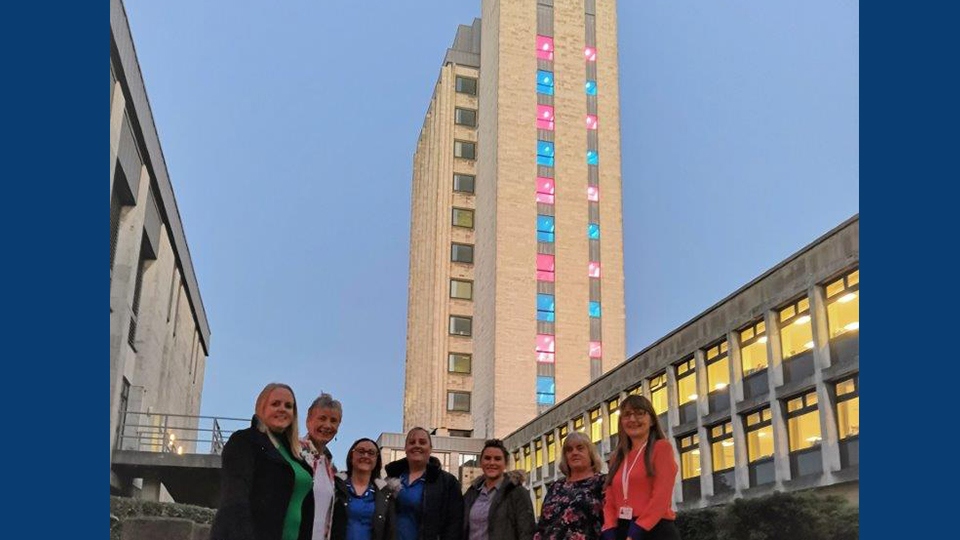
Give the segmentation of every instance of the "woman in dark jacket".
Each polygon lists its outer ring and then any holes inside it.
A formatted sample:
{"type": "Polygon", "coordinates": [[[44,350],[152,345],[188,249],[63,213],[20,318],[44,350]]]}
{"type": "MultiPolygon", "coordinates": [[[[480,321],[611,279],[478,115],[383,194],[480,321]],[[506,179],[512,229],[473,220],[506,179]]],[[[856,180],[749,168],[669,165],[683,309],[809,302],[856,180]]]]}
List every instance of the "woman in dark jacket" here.
{"type": "Polygon", "coordinates": [[[485,442],[480,458],[480,465],[483,471],[483,476],[475,480],[465,495],[465,515],[464,540],[532,540],[535,531],[536,522],[529,492],[522,485],[524,476],[515,472],[505,473],[507,454],[507,450],[499,439],[492,439],[485,442]]]}
{"type": "Polygon", "coordinates": [[[396,487],[388,487],[387,482],[381,479],[382,461],[379,448],[373,440],[366,438],[361,438],[352,445],[347,454],[347,471],[339,474],[335,478],[335,497],[331,536],[331,540],[395,540],[396,515],[395,504],[396,487]]]}
{"type": "Polygon", "coordinates": [[[312,471],[300,455],[297,428],[298,423],[296,402],[292,389],[286,384],[270,383],[262,390],[257,400],[251,427],[234,433],[224,447],[222,454],[220,505],[211,528],[210,540],[310,540],[313,520],[312,471]]]}
{"type": "Polygon", "coordinates": [[[460,483],[453,475],[442,470],[439,460],[431,456],[432,442],[429,434],[424,428],[416,427],[408,432],[405,444],[406,458],[392,462],[386,466],[386,474],[400,484],[397,500],[397,540],[460,540],[462,532],[463,500],[460,483]]]}

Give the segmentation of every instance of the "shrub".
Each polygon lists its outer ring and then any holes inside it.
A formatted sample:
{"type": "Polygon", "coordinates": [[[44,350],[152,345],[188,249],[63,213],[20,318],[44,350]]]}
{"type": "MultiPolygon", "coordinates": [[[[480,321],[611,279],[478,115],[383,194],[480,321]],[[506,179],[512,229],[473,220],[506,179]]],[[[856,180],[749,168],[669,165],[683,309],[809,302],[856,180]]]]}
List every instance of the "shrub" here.
{"type": "Polygon", "coordinates": [[[859,535],[858,510],[838,496],[818,496],[812,493],[775,493],[768,496],[750,499],[738,499],[724,507],[717,520],[718,540],[857,540],[859,535]]]}

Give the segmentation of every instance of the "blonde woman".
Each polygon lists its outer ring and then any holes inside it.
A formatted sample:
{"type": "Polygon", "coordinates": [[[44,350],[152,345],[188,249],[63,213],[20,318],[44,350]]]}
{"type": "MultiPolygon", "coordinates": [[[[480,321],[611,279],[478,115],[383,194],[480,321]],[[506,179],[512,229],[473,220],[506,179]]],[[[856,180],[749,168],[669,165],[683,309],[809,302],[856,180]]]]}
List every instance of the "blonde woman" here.
{"type": "Polygon", "coordinates": [[[596,540],[600,538],[603,521],[603,497],[605,476],[601,473],[602,463],[600,456],[595,446],[585,434],[573,431],[563,442],[562,451],[559,467],[565,477],[551,484],[544,500],[540,518],[534,540],[596,540]]]}
{"type": "Polygon", "coordinates": [[[221,501],[211,529],[210,540],[311,540],[314,508],[312,489],[312,469],[301,457],[298,431],[297,404],[292,390],[287,384],[271,383],[264,387],[257,399],[251,427],[233,433],[224,447],[222,454],[221,481],[221,501]]]}

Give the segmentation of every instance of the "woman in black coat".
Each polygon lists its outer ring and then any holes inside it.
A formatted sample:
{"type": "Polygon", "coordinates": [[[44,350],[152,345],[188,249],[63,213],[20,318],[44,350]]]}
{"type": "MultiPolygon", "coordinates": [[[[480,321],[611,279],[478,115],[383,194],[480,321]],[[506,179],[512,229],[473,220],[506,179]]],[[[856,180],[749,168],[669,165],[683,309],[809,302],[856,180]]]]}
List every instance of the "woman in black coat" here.
{"type": "Polygon", "coordinates": [[[361,438],[352,445],[347,454],[347,469],[345,473],[339,473],[335,479],[335,496],[331,540],[394,540],[396,521],[396,494],[397,484],[390,485],[380,477],[382,462],[379,448],[374,441],[368,438],[361,438]]]}
{"type": "Polygon", "coordinates": [[[233,433],[224,447],[222,454],[220,505],[211,528],[210,540],[311,540],[313,520],[312,470],[301,457],[297,429],[298,422],[296,402],[291,388],[286,384],[270,383],[262,390],[257,400],[251,427],[233,433]]]}
{"type": "Polygon", "coordinates": [[[490,439],[485,442],[480,458],[480,465],[484,475],[475,480],[464,496],[465,511],[463,540],[532,540],[535,531],[536,521],[529,491],[523,487],[523,474],[517,471],[505,472],[508,451],[499,439],[490,439]]]}

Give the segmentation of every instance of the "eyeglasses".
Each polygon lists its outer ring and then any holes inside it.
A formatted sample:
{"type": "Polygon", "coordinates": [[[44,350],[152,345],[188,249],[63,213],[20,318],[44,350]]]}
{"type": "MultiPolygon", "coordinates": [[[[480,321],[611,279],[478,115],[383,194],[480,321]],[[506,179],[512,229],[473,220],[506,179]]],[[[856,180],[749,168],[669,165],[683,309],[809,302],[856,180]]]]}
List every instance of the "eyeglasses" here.
{"type": "Polygon", "coordinates": [[[360,455],[360,456],[373,457],[377,455],[377,451],[370,449],[362,449],[358,448],[353,450],[354,453],[360,455]]]}
{"type": "Polygon", "coordinates": [[[649,413],[645,410],[635,410],[631,411],[625,411],[621,412],[621,418],[636,418],[638,419],[647,416],[649,413]]]}

